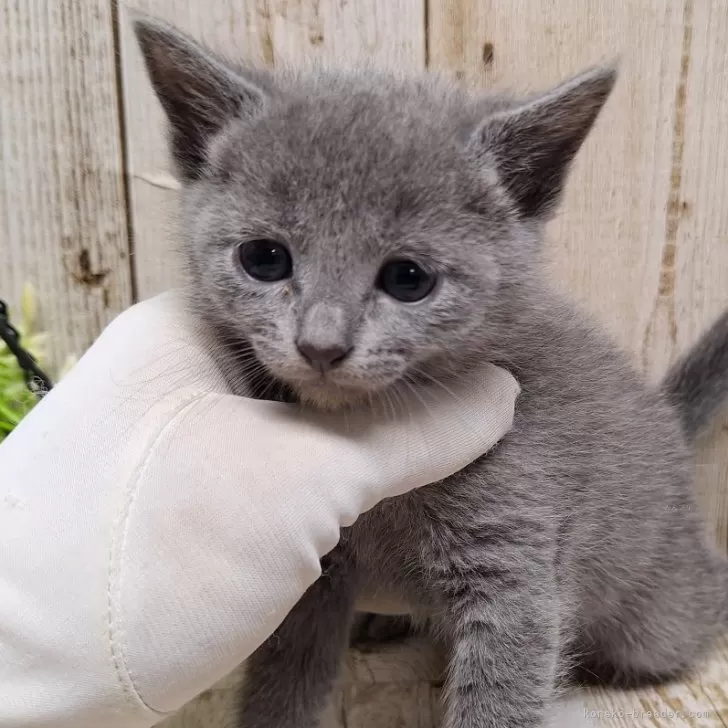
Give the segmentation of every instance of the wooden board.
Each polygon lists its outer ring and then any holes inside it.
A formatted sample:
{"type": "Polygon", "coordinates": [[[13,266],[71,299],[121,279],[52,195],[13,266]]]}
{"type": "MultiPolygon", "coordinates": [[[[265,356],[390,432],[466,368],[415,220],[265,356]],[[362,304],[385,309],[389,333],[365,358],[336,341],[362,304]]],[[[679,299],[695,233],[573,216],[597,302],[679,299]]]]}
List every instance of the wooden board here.
{"type": "Polygon", "coordinates": [[[425,0],[216,0],[208,3],[197,0],[131,0],[122,7],[120,22],[125,105],[127,112],[128,167],[131,180],[131,214],[135,243],[135,267],[141,298],[178,283],[182,279],[175,246],[176,183],[171,175],[164,138],[165,126],[161,108],[153,95],[128,23],[127,9],[141,10],[170,21],[216,50],[269,66],[335,62],[339,65],[364,60],[390,67],[423,69],[425,60],[425,0]]]}
{"type": "Polygon", "coordinates": [[[132,297],[126,217],[111,8],[108,0],[53,0],[0,0],[0,253],[0,296],[17,304],[24,281],[34,284],[38,291],[42,323],[52,333],[50,359],[60,364],[68,354],[81,354],[113,315],[129,305],[132,297]]]}
{"type": "MultiPolygon", "coordinates": [[[[429,58],[431,67],[452,72],[476,88],[546,88],[565,77],[605,59],[621,56],[621,77],[616,90],[575,165],[561,215],[551,224],[549,256],[554,276],[598,316],[631,351],[652,380],[658,380],[672,360],[728,305],[728,58],[728,5],[722,0],[621,0],[597,6],[581,0],[431,0],[429,11],[429,58]]],[[[724,425],[699,453],[700,494],[724,546],[728,541],[728,425],[724,425]]]]}

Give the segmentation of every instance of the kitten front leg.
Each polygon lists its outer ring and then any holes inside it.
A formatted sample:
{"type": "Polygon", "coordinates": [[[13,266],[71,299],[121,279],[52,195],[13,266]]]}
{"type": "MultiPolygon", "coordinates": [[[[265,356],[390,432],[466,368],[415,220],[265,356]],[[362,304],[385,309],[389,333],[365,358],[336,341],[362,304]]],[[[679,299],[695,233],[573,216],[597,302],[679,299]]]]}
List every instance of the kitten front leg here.
{"type": "Polygon", "coordinates": [[[555,602],[544,583],[535,586],[517,575],[491,570],[481,580],[473,579],[472,575],[453,577],[449,591],[449,604],[442,619],[442,628],[451,648],[449,670],[445,693],[446,706],[444,728],[540,728],[547,724],[547,713],[553,692],[558,658],[558,621],[554,606],[555,602]]]}
{"type": "Polygon", "coordinates": [[[352,569],[341,549],[337,549],[322,560],[323,575],[307,591],[276,631],[248,660],[237,723],[238,728],[315,728],[338,673],[342,655],[347,646],[355,599],[352,569]]]}

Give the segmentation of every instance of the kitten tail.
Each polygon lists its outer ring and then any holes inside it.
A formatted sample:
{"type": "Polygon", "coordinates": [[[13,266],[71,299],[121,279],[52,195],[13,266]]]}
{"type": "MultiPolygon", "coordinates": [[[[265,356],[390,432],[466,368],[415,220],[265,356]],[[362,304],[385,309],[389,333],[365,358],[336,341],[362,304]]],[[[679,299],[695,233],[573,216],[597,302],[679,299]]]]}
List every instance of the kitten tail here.
{"type": "Polygon", "coordinates": [[[685,433],[689,441],[693,442],[708,429],[728,401],[728,309],[700,339],[670,370],[662,385],[662,389],[674,406],[678,409],[685,433]]]}

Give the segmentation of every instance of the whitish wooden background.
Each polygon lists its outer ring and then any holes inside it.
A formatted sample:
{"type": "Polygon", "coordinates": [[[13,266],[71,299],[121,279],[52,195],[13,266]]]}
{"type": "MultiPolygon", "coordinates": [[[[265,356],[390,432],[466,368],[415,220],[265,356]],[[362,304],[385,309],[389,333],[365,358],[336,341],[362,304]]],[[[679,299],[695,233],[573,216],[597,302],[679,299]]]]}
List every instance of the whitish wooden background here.
{"type": "MultiPolygon", "coordinates": [[[[563,213],[550,230],[554,274],[610,328],[652,378],[658,378],[668,364],[728,303],[728,0],[501,0],[128,0],[0,0],[0,296],[15,301],[25,280],[39,288],[43,320],[54,333],[53,359],[60,362],[67,353],[82,353],[108,320],[135,300],[159,292],[179,280],[174,249],[175,189],[164,147],[162,114],[145,78],[127,21],[128,8],[139,8],[168,19],[214,46],[267,64],[352,63],[361,57],[417,71],[428,67],[448,71],[476,87],[543,87],[602,59],[621,56],[621,81],[575,167],[563,213]]],[[[707,510],[724,546],[728,543],[728,424],[724,424],[699,454],[700,487],[707,510]]]]}

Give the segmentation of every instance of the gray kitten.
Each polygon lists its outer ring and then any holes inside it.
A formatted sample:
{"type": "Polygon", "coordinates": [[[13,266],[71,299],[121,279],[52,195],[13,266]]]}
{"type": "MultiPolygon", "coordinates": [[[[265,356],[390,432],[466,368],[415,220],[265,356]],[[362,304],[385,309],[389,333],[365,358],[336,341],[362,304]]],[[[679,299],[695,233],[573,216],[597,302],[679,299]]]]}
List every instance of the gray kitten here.
{"type": "Polygon", "coordinates": [[[605,679],[662,680],[678,676],[697,662],[723,627],[728,614],[728,567],[704,535],[692,487],[693,443],[728,397],[728,313],[656,390],[647,386],[624,352],[545,282],[540,257],[544,224],[560,198],[568,168],[613,87],[616,72],[610,66],[590,70],[541,95],[523,99],[490,95],[471,96],[440,79],[365,72],[277,75],[224,62],[168,26],[140,19],[135,26],[154,88],[171,121],[171,146],[183,183],[183,230],[194,293],[237,392],[290,398],[316,406],[363,406],[411,387],[421,398],[486,359],[509,369],[523,386],[514,428],[495,450],[452,478],[378,505],[342,533],[340,545],[323,560],[323,573],[272,637],[252,656],[239,717],[241,728],[312,728],[317,722],[338,670],[358,599],[383,598],[428,624],[449,653],[444,724],[448,728],[534,728],[543,726],[559,679],[577,666],[605,679]]]}

